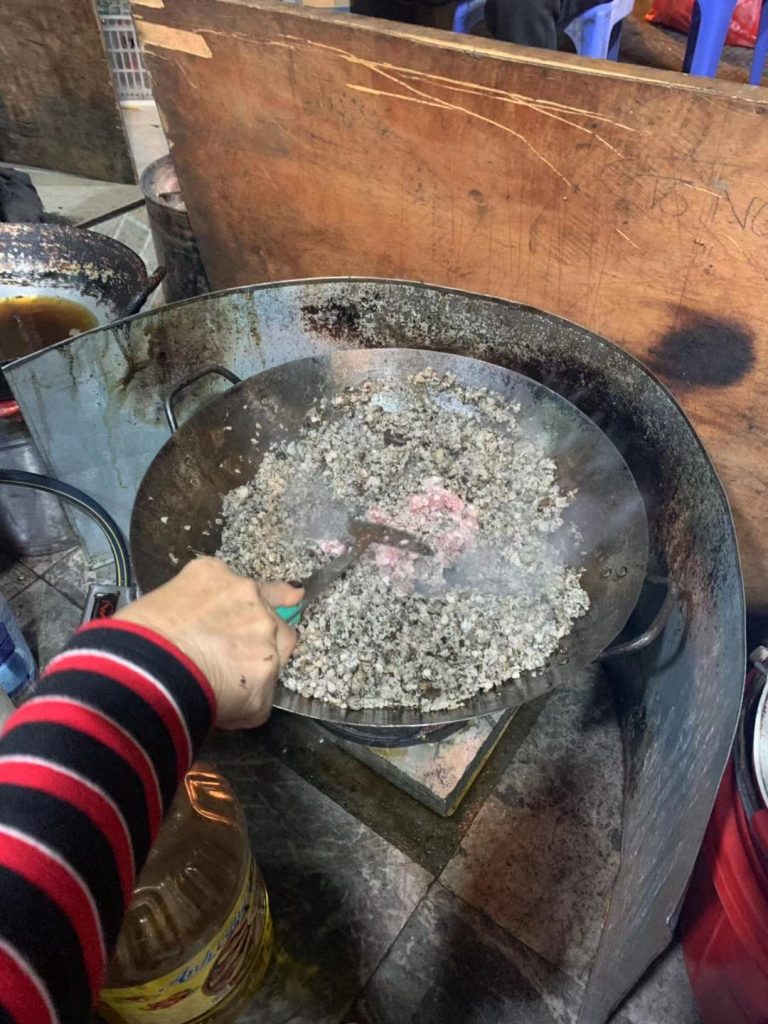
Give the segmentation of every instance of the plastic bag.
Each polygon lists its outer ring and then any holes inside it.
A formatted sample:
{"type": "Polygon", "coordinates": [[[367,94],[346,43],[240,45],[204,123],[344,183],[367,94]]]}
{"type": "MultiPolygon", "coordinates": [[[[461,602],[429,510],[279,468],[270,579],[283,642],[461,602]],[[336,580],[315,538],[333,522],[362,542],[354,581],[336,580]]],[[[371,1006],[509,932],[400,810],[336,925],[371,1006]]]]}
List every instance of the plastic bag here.
{"type": "MultiPolygon", "coordinates": [[[[754,47],[761,10],[761,0],[738,0],[733,13],[726,42],[732,45],[754,47]]],[[[647,21],[657,23],[686,32],[689,30],[694,0],[654,0],[651,10],[645,16],[647,21]]]]}

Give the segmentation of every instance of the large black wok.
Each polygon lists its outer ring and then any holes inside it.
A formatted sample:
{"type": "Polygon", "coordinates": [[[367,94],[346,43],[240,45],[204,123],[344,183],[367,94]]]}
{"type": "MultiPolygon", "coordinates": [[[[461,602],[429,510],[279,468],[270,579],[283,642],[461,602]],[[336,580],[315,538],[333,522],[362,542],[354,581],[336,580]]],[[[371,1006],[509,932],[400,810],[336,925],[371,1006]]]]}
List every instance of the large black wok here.
{"type": "Polygon", "coordinates": [[[577,671],[598,656],[623,628],[636,603],[646,572],[648,537],[645,509],[632,474],[614,445],[596,425],[563,397],[525,376],[482,361],[449,354],[406,349],[346,351],[284,364],[245,380],[199,409],[166,443],[148,469],[138,491],[131,523],[131,550],[139,589],[148,590],[164,582],[197,553],[214,553],[219,546],[221,527],[217,522],[225,493],[251,479],[267,445],[276,438],[289,439],[299,428],[309,407],[321,397],[331,399],[346,387],[368,379],[393,383],[400,402],[409,402],[408,377],[426,367],[451,372],[465,386],[486,388],[521,406],[520,416],[526,430],[540,439],[547,453],[557,461],[561,486],[578,491],[557,538],[566,548],[566,563],[584,569],[582,580],[592,602],[588,613],[577,621],[549,667],[539,675],[527,674],[495,691],[479,695],[458,709],[436,712],[368,710],[348,711],[277,686],[276,706],[314,718],[358,726],[397,727],[458,721],[512,707],[577,677],[577,671]],[[578,529],[579,542],[574,544],[572,524],[578,529]]]}

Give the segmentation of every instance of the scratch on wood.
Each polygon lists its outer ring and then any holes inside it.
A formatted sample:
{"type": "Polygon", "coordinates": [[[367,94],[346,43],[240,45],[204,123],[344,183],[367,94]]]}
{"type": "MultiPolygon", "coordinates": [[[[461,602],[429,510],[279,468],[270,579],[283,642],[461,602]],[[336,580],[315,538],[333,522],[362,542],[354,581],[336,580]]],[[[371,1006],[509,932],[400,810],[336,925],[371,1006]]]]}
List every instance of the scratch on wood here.
{"type": "Polygon", "coordinates": [[[471,118],[488,124],[510,134],[521,142],[568,186],[573,187],[568,178],[527,139],[525,135],[498,121],[456,104],[445,101],[416,89],[399,80],[394,76],[382,71],[374,66],[370,66],[373,71],[413,92],[415,96],[404,96],[399,93],[393,93],[357,86],[347,83],[348,87],[355,88],[384,96],[402,100],[420,100],[424,105],[433,106],[446,110],[466,114],[471,118]]]}
{"type": "Polygon", "coordinates": [[[138,6],[142,6],[155,9],[164,9],[164,0],[133,0],[134,4],[138,6]]]}
{"type": "Polygon", "coordinates": [[[717,198],[724,198],[724,192],[717,192],[692,183],[688,181],[679,181],[679,183],[682,187],[686,187],[703,192],[706,194],[711,195],[717,198]]]}
{"type": "Polygon", "coordinates": [[[165,25],[148,21],[139,16],[134,15],[135,22],[142,42],[144,46],[173,50],[204,58],[212,58],[213,54],[203,36],[194,32],[178,29],[165,25]]]}
{"type": "MultiPolygon", "coordinates": [[[[451,88],[458,88],[462,91],[471,91],[494,97],[533,104],[538,107],[551,109],[563,113],[577,114],[606,123],[629,132],[638,132],[638,129],[593,111],[566,105],[553,101],[529,97],[473,82],[453,79],[448,77],[383,62],[375,62],[376,67],[410,77],[418,78],[451,88]]],[[[347,50],[312,40],[305,41],[289,34],[283,34],[282,38],[334,52],[348,61],[367,65],[372,63],[356,57],[347,50]]]]}
{"type": "Polygon", "coordinates": [[[280,193],[281,190],[275,182],[272,176],[264,163],[261,164],[257,163],[254,166],[259,172],[264,179],[268,182],[271,187],[276,193],[280,193]]]}
{"type": "Polygon", "coordinates": [[[413,95],[376,89],[352,83],[345,83],[348,89],[461,113],[497,128],[515,137],[567,185],[572,188],[573,184],[524,134],[490,117],[418,89],[404,79],[418,80],[423,84],[498,100],[505,103],[526,108],[590,135],[617,155],[623,156],[611,143],[592,128],[577,123],[572,118],[583,117],[629,132],[637,132],[638,129],[595,112],[543,99],[537,99],[494,88],[387,63],[367,60],[341,48],[313,40],[305,40],[285,32],[278,39],[258,40],[235,32],[225,33],[210,29],[210,33],[234,36],[250,43],[292,49],[313,47],[333,53],[345,62],[367,68],[371,73],[382,76],[413,95]]]}
{"type": "MultiPolygon", "coordinates": [[[[356,57],[347,50],[310,40],[305,44],[333,52],[350,62],[359,63],[379,69],[396,73],[407,78],[414,78],[456,91],[478,94],[505,102],[527,106],[539,112],[586,117],[628,132],[637,133],[638,129],[594,111],[563,104],[555,101],[534,98],[469,81],[458,80],[411,68],[394,65],[384,62],[369,62],[356,57]]],[[[283,38],[299,43],[306,42],[294,36],[283,34],[283,38]]],[[[582,126],[577,126],[586,132],[591,130],[582,126]]]]}
{"type": "Polygon", "coordinates": [[[404,95],[400,93],[377,89],[352,83],[346,83],[346,87],[353,91],[379,96],[398,99],[405,102],[409,102],[424,106],[433,107],[439,109],[445,109],[445,104],[438,99],[431,100],[425,99],[417,95],[413,96],[404,95]]]}
{"type": "Polygon", "coordinates": [[[620,229],[616,228],[616,232],[624,239],[636,249],[640,252],[640,246],[636,243],[627,235],[620,229]]]}
{"type": "Polygon", "coordinates": [[[638,129],[596,112],[540,98],[530,97],[487,86],[477,83],[451,79],[413,69],[391,66],[407,77],[415,77],[427,79],[440,86],[461,91],[478,93],[484,96],[514,103],[518,102],[531,105],[538,109],[557,111],[558,113],[582,116],[604,123],[628,132],[637,133],[638,129]]]}
{"type": "Polygon", "coordinates": [[[363,67],[413,94],[413,98],[399,93],[392,93],[347,83],[347,87],[362,91],[367,91],[391,98],[411,100],[416,96],[425,106],[436,106],[445,110],[464,114],[471,118],[488,124],[515,137],[568,186],[574,187],[568,178],[542,153],[533,145],[525,135],[500,122],[467,108],[424,92],[402,80],[388,70],[389,65],[360,58],[342,49],[310,40],[304,41],[286,34],[283,38],[291,40],[293,44],[299,47],[309,46],[333,52],[346,62],[363,67]]]}
{"type": "Polygon", "coordinates": [[[751,267],[762,280],[768,280],[768,274],[745,248],[742,244],[727,231],[723,234],[716,232],[702,219],[699,225],[702,229],[710,235],[714,242],[721,245],[725,241],[729,242],[738,250],[739,254],[751,267]]]}
{"type": "MultiPolygon", "coordinates": [[[[153,58],[168,63],[173,64],[187,81],[190,87],[197,90],[200,87],[193,81],[188,72],[181,62],[170,56],[156,52],[152,53],[153,58]]],[[[162,114],[159,110],[158,112],[162,121],[162,114]]],[[[169,139],[169,149],[172,145],[169,139]]],[[[165,131],[165,123],[163,127],[165,131]]]]}
{"type": "Polygon", "coordinates": [[[568,120],[567,115],[587,118],[630,133],[638,133],[639,129],[594,111],[540,98],[529,97],[473,82],[458,80],[415,69],[382,62],[370,62],[356,57],[348,51],[315,41],[307,40],[285,33],[279,39],[265,40],[256,40],[240,33],[230,32],[226,33],[210,30],[210,34],[234,36],[245,41],[290,49],[295,49],[297,45],[312,46],[330,51],[351,63],[358,63],[375,71],[394,72],[406,78],[413,78],[458,92],[473,93],[512,104],[528,107],[535,111],[554,118],[591,135],[618,155],[622,155],[606,140],[591,129],[568,120]]]}
{"type": "Polygon", "coordinates": [[[191,77],[189,72],[184,65],[184,63],[178,60],[174,60],[173,62],[179,71],[186,80],[191,88],[197,90],[200,88],[191,77]]]}
{"type": "MultiPolygon", "coordinates": [[[[489,95],[489,98],[513,105],[530,109],[547,117],[565,124],[594,138],[618,156],[623,156],[619,150],[594,130],[579,124],[560,114],[554,112],[554,104],[548,108],[537,101],[513,94],[499,95],[489,95]]],[[[446,87],[453,91],[477,96],[477,90],[454,85],[446,87]]],[[[436,83],[440,86],[444,83],[436,83]]]]}

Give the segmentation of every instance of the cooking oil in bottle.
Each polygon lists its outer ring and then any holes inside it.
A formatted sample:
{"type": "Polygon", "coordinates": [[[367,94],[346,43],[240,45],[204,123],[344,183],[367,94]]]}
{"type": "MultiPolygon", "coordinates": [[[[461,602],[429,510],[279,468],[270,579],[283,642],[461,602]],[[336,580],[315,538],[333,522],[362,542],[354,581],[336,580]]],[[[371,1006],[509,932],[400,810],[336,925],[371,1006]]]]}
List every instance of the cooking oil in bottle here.
{"type": "Polygon", "coordinates": [[[187,774],[135,887],[133,899],[123,925],[98,1008],[99,1015],[111,1024],[232,1024],[264,980],[271,953],[272,931],[266,889],[260,872],[251,856],[243,812],[225,778],[204,764],[196,764],[187,774]]]}

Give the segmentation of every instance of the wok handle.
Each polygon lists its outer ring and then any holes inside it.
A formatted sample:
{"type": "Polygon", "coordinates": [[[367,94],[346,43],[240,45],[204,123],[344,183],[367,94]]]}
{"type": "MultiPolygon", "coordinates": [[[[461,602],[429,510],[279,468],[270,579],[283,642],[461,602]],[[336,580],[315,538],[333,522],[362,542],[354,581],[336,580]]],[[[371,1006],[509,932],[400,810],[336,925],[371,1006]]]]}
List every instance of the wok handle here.
{"type": "Polygon", "coordinates": [[[212,374],[224,377],[233,385],[240,383],[242,379],[227,368],[215,364],[210,365],[195,373],[180,380],[173,388],[165,399],[165,412],[172,435],[178,430],[178,421],[175,409],[175,403],[178,397],[192,385],[204,377],[212,374]]]}
{"type": "Polygon", "coordinates": [[[151,294],[160,284],[166,276],[167,270],[165,266],[160,266],[154,272],[138,292],[130,299],[122,316],[130,316],[139,312],[151,294]]]}
{"type": "Polygon", "coordinates": [[[600,660],[633,653],[642,650],[656,640],[664,629],[679,598],[679,588],[671,579],[664,577],[651,577],[647,578],[653,583],[666,585],[666,594],[663,602],[654,619],[647,629],[631,640],[613,645],[605,649],[599,657],[600,660]]]}

